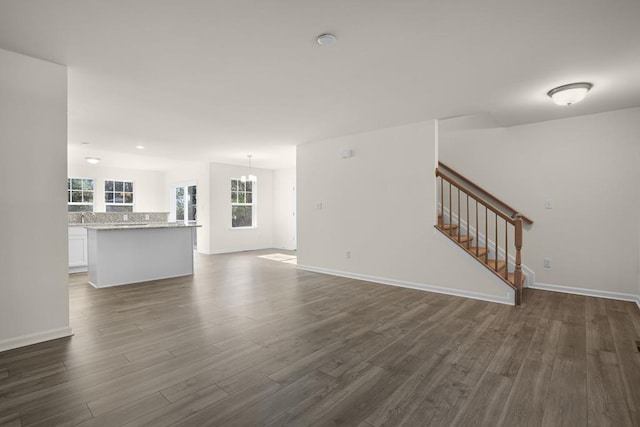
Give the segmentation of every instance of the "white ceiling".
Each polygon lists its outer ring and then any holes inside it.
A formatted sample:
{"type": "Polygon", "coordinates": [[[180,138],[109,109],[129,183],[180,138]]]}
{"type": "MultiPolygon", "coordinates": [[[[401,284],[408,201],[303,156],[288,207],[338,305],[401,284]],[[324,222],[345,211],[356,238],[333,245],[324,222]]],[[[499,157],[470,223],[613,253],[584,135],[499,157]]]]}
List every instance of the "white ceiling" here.
{"type": "Polygon", "coordinates": [[[292,167],[295,163],[295,144],[428,119],[488,113],[501,125],[514,125],[640,105],[640,1],[636,0],[403,0],[180,0],[0,0],[0,47],[69,66],[69,143],[72,158],[99,153],[102,158],[119,153],[140,160],[139,167],[166,167],[167,160],[210,161],[246,165],[248,153],[254,154],[253,166],[271,168],[292,167]],[[593,81],[594,89],[583,103],[564,108],[554,105],[545,95],[551,87],[577,81],[593,81]],[[339,43],[330,47],[318,47],[314,38],[324,31],[336,34],[339,43]],[[145,144],[144,157],[133,146],[145,144]]]}

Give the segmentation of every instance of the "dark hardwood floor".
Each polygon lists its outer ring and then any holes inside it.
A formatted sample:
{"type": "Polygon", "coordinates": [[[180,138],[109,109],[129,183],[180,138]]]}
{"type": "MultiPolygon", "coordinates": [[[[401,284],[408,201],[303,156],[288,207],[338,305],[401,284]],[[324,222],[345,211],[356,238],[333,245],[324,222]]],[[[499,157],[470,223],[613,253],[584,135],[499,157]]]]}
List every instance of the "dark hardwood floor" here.
{"type": "Polygon", "coordinates": [[[293,265],[256,257],[276,250],[212,256],[197,256],[195,276],[98,290],[86,284],[86,274],[70,275],[71,322],[76,336],[0,353],[0,425],[193,426],[278,426],[282,425],[417,426],[521,426],[640,426],[640,356],[635,341],[640,339],[640,310],[632,303],[525,289],[523,306],[514,307],[300,271],[293,265]]]}

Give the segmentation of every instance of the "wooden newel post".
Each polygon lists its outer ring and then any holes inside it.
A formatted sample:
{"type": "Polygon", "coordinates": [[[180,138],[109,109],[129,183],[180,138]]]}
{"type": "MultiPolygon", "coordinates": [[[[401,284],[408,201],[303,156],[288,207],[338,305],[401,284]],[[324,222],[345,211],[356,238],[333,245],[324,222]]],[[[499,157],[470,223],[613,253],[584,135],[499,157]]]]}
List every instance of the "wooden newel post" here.
{"type": "Polygon", "coordinates": [[[520,305],[522,298],[522,279],[521,256],[521,251],[523,240],[523,228],[522,230],[523,221],[521,215],[517,214],[515,219],[515,247],[516,251],[515,260],[514,281],[517,289],[516,294],[516,305],[520,305]]]}

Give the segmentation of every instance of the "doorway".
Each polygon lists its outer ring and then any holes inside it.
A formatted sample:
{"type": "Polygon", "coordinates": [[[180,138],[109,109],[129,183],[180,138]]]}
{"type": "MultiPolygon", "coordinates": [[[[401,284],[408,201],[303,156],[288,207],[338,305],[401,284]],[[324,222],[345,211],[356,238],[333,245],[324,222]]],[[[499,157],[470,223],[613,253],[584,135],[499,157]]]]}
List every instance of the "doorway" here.
{"type": "MultiPolygon", "coordinates": [[[[171,199],[170,220],[177,222],[181,222],[193,224],[197,223],[197,185],[194,183],[185,183],[174,185],[171,189],[171,199]]],[[[197,228],[192,228],[193,240],[193,247],[195,251],[197,248],[197,228]]]]}
{"type": "Polygon", "coordinates": [[[197,186],[195,185],[176,186],[174,189],[175,199],[174,198],[175,217],[176,221],[197,222],[197,186]]]}

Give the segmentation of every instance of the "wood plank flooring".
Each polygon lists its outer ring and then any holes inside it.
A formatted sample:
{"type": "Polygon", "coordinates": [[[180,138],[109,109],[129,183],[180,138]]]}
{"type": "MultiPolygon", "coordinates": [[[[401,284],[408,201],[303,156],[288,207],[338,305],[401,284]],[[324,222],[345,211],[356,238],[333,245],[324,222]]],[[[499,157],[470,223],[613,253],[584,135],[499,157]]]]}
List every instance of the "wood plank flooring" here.
{"type": "Polygon", "coordinates": [[[640,339],[640,310],[632,303],[526,289],[523,305],[514,307],[300,271],[294,265],[256,257],[277,251],[259,251],[213,256],[197,256],[195,276],[98,290],[86,284],[86,274],[70,275],[71,322],[76,336],[0,353],[0,426],[169,426],[285,426],[340,425],[353,426],[538,426],[640,426],[640,356],[635,341],[640,339]]]}

